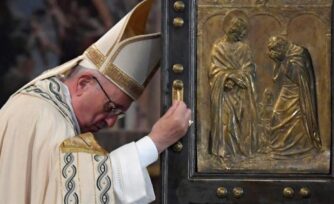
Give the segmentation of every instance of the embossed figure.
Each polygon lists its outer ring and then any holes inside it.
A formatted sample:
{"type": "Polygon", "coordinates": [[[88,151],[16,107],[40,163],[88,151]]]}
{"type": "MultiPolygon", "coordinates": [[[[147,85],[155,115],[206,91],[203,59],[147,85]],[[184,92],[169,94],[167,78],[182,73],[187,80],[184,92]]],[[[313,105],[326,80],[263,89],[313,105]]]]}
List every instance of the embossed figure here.
{"type": "Polygon", "coordinates": [[[209,78],[211,90],[211,121],[210,152],[215,155],[231,161],[235,161],[251,155],[257,149],[256,126],[255,128],[256,117],[255,93],[254,88],[255,66],[252,60],[251,50],[247,44],[242,41],[247,33],[247,18],[242,15],[231,17],[228,25],[224,25],[225,31],[225,35],[221,38],[217,40],[213,46],[211,54],[211,64],[209,70],[209,78]]]}
{"type": "Polygon", "coordinates": [[[272,151],[272,157],[278,159],[290,158],[304,156],[316,150],[320,150],[322,145],[318,129],[317,112],[315,88],[315,77],[311,57],[307,49],[292,43],[282,37],[274,36],[268,40],[269,57],[275,61],[274,72],[274,80],[280,84],[280,91],[274,106],[271,131],[271,141],[270,148],[272,151]]]}

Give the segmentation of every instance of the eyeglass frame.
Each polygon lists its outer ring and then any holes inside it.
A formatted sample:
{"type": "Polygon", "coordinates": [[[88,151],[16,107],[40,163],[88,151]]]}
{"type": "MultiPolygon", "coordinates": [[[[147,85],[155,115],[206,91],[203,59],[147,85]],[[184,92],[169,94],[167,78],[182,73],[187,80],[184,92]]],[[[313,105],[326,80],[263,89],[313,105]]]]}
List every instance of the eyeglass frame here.
{"type": "Polygon", "coordinates": [[[106,97],[107,97],[108,101],[108,102],[104,104],[103,108],[104,112],[107,112],[108,114],[108,116],[117,116],[118,118],[119,119],[124,117],[125,116],[125,112],[121,109],[117,107],[116,103],[112,101],[103,87],[99,81],[95,76],[92,76],[92,78],[96,81],[100,88],[103,92],[106,97]]]}

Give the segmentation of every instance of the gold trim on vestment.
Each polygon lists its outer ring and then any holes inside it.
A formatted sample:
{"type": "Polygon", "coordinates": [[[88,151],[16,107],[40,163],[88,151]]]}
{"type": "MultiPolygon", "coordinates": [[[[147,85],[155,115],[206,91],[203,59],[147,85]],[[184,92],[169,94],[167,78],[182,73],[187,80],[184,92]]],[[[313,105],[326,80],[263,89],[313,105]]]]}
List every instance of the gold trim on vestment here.
{"type": "MultiPolygon", "coordinates": [[[[60,150],[58,153],[59,153],[59,166],[57,167],[59,174],[59,180],[61,184],[61,186],[65,186],[64,183],[64,178],[63,180],[61,173],[62,175],[62,158],[60,150]]],[[[64,198],[64,189],[60,190],[61,194],[61,198],[64,198]]]]}
{"type": "MultiPolygon", "coordinates": [[[[93,178],[95,182],[97,179],[95,175],[96,175],[95,170],[94,160],[93,157],[95,156],[91,155],[91,161],[93,173],[93,178]]],[[[98,202],[98,200],[96,199],[98,199],[96,191],[96,187],[94,185],[94,195],[95,199],[93,200],[95,200],[95,204],[99,203],[98,202]]]]}
{"type": "Polygon", "coordinates": [[[81,134],[77,136],[69,138],[63,141],[63,142],[60,146],[62,153],[85,152],[86,153],[99,155],[104,156],[105,156],[109,153],[99,145],[96,141],[93,134],[89,132],[87,133],[81,134]]]}
{"type": "MultiPolygon", "coordinates": [[[[79,201],[83,200],[82,199],[82,195],[81,190],[83,188],[79,187],[79,201]]],[[[79,156],[78,151],[76,156],[77,160],[77,167],[80,167],[80,162],[79,164],[80,159],[79,161],[79,156]]],[[[81,185],[80,178],[80,174],[79,171],[77,175],[78,183],[80,185],[81,185]]]]}

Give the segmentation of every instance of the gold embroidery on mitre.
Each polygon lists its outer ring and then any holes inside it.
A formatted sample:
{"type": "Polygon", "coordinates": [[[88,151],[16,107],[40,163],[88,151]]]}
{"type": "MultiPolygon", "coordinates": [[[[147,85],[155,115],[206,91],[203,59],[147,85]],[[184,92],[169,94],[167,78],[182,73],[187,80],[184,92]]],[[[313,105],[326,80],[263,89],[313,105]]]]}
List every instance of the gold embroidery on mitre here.
{"type": "Polygon", "coordinates": [[[93,154],[102,155],[106,155],[109,153],[99,145],[96,141],[93,134],[89,132],[89,133],[80,134],[80,135],[66,139],[63,142],[60,146],[62,153],[84,152],[86,153],[93,154]]]}
{"type": "Polygon", "coordinates": [[[141,41],[147,40],[154,39],[160,36],[160,34],[158,33],[151,33],[153,34],[142,35],[133,37],[125,40],[121,42],[121,43],[117,49],[114,53],[110,61],[115,61],[116,58],[119,54],[124,48],[125,47],[130,44],[141,41]]]}
{"type": "Polygon", "coordinates": [[[137,99],[142,93],[144,89],[145,88],[136,81],[125,73],[119,68],[111,62],[109,62],[106,67],[102,70],[100,70],[103,74],[109,77],[112,81],[118,85],[134,99],[137,99]]]}
{"type": "MultiPolygon", "coordinates": [[[[161,35],[157,35],[157,33],[153,33],[153,34],[142,36],[136,36],[134,37],[123,41],[122,43],[117,49],[114,53],[110,60],[111,62],[115,61],[116,58],[122,50],[122,49],[128,45],[139,41],[155,39],[161,35]]],[[[154,75],[157,69],[159,68],[160,64],[160,60],[159,60],[152,70],[151,68],[150,74],[146,77],[146,79],[142,85],[140,85],[135,81],[133,81],[143,88],[144,89],[147,85],[148,83],[154,75]]],[[[142,92],[136,98],[136,99],[140,96],[142,92]]],[[[112,64],[112,66],[116,67],[118,69],[115,65],[112,64]]]]}
{"type": "Polygon", "coordinates": [[[156,72],[160,66],[160,59],[151,71],[147,77],[143,84],[144,87],[146,87],[153,77],[156,72]]]}
{"type": "Polygon", "coordinates": [[[97,66],[95,67],[101,68],[106,59],[106,58],[100,50],[94,45],[90,46],[85,52],[85,54],[91,62],[95,65],[97,66]]]}

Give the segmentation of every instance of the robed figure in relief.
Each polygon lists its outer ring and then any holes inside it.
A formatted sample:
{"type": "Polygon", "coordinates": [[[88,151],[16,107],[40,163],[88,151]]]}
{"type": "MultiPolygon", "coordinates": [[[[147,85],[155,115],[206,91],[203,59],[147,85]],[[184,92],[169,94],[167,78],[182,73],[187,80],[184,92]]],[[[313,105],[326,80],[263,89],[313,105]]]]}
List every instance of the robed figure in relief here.
{"type": "Polygon", "coordinates": [[[231,162],[240,160],[253,154],[257,149],[256,126],[256,111],[254,82],[255,74],[255,66],[252,59],[251,51],[248,45],[242,41],[246,35],[247,31],[247,18],[242,15],[236,15],[232,16],[226,15],[224,22],[225,35],[221,38],[217,40],[213,46],[211,53],[211,64],[208,72],[211,91],[211,122],[210,145],[209,151],[213,154],[231,162]]]}
{"type": "Polygon", "coordinates": [[[282,37],[274,36],[268,40],[269,57],[275,61],[274,72],[274,80],[280,82],[280,91],[275,103],[273,110],[271,133],[271,141],[270,148],[272,152],[272,157],[276,159],[288,159],[301,157],[313,152],[320,150],[322,145],[319,133],[317,117],[316,95],[315,88],[315,77],[311,57],[307,49],[292,43],[282,37]]]}

